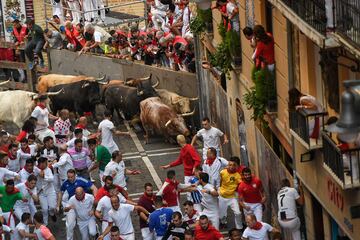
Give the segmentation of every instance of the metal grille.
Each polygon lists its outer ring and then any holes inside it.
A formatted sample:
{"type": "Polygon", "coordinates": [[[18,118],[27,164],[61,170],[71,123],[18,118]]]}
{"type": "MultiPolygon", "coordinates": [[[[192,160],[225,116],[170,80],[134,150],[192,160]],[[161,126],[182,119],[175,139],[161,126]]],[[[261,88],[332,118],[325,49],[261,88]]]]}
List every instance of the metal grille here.
{"type": "Polygon", "coordinates": [[[336,31],[356,44],[360,45],[360,0],[334,0],[336,20],[336,31]]]}
{"type": "Polygon", "coordinates": [[[300,17],[306,22],[319,32],[325,35],[326,33],[326,21],[327,23],[325,4],[325,0],[281,0],[289,7],[300,17]]]}

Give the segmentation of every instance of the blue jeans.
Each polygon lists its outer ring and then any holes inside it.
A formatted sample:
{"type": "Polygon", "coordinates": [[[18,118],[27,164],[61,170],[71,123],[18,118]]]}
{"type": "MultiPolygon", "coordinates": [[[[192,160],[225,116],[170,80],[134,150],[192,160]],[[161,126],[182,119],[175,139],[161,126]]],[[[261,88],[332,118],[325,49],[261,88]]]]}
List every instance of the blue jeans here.
{"type": "Polygon", "coordinates": [[[45,43],[45,41],[44,40],[40,40],[36,41],[32,40],[26,44],[25,51],[25,53],[27,57],[31,62],[34,61],[34,53],[36,53],[40,60],[43,61],[43,59],[42,50],[45,43]]]}

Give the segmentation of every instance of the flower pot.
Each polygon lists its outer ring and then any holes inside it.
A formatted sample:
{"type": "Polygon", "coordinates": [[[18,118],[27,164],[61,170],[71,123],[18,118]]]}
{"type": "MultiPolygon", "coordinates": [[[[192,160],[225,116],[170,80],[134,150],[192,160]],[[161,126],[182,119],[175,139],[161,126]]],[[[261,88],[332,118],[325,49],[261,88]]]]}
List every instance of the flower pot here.
{"type": "Polygon", "coordinates": [[[194,0],[192,1],[196,3],[198,8],[204,10],[206,10],[212,7],[211,6],[212,1],[210,0],[194,0]]]}

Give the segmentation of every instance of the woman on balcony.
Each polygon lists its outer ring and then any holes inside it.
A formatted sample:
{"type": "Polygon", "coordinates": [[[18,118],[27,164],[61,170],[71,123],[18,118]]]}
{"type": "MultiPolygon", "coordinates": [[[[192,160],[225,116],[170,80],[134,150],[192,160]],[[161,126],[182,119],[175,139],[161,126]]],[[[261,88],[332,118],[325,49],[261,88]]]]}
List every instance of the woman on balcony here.
{"type": "Polygon", "coordinates": [[[271,33],[266,32],[263,26],[259,25],[256,25],[253,30],[254,35],[256,42],[256,48],[253,57],[254,60],[257,68],[265,68],[265,66],[272,72],[274,72],[275,67],[274,50],[274,40],[271,33]]]}
{"type": "MultiPolygon", "coordinates": [[[[289,111],[293,111],[295,110],[297,111],[301,109],[314,112],[322,112],[323,108],[321,104],[314,96],[302,94],[298,89],[294,88],[293,88],[289,90],[289,111]]],[[[320,121],[319,117],[315,117],[314,121],[309,121],[309,137],[314,139],[318,139],[320,135],[320,127],[322,124],[320,121]]]]}

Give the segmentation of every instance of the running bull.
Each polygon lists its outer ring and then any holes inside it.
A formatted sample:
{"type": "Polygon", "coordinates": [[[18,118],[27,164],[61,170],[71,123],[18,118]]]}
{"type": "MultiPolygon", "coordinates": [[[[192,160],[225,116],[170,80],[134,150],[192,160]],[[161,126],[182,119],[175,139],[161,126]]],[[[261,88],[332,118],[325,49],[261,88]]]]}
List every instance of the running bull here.
{"type": "Polygon", "coordinates": [[[101,81],[79,81],[74,83],[58,85],[50,88],[49,90],[54,92],[59,90],[63,88],[64,92],[58,95],[50,97],[51,101],[51,107],[55,115],[59,111],[64,108],[68,109],[69,111],[73,111],[83,116],[84,112],[92,112],[95,117],[95,111],[96,105],[101,102],[100,87],[99,85],[107,84],[107,82],[101,81]]]}
{"type": "Polygon", "coordinates": [[[96,82],[97,81],[104,81],[106,77],[105,75],[99,78],[96,78],[83,75],[76,76],[72,75],[51,74],[47,74],[39,77],[37,86],[37,90],[39,93],[43,93],[48,91],[52,87],[64,84],[68,84],[77,82],[82,81],[96,82]]]}
{"type": "MultiPolygon", "coordinates": [[[[11,91],[4,91],[0,92],[0,121],[16,123],[17,127],[21,128],[24,122],[30,117],[32,112],[36,105],[36,99],[38,98],[39,94],[32,92],[25,91],[19,90],[15,90],[11,91]]],[[[59,91],[50,93],[46,93],[49,97],[54,96],[61,93],[64,89],[59,89],[59,91]]]]}
{"type": "Polygon", "coordinates": [[[171,136],[175,136],[179,134],[189,136],[190,132],[186,125],[183,117],[193,114],[194,113],[178,114],[170,107],[163,103],[159,97],[152,97],[141,101],[140,106],[140,119],[142,124],[145,131],[145,140],[148,144],[149,133],[151,130],[158,134],[160,134],[164,136],[166,140],[169,140],[171,136]]]}
{"type": "Polygon", "coordinates": [[[140,109],[139,105],[141,101],[149,97],[158,96],[154,88],[158,85],[158,81],[156,84],[152,85],[151,80],[151,75],[146,81],[142,80],[136,82],[135,87],[124,85],[117,85],[111,86],[106,89],[104,93],[105,104],[108,109],[113,112],[115,109],[120,118],[120,111],[123,113],[126,120],[131,120],[135,116],[140,113],[140,109]]]}
{"type": "Polygon", "coordinates": [[[158,93],[160,98],[163,102],[164,103],[175,110],[178,114],[189,113],[191,112],[191,101],[195,101],[198,100],[198,97],[194,98],[192,98],[181,96],[173,92],[169,91],[165,89],[156,89],[157,93],[158,93]]]}

